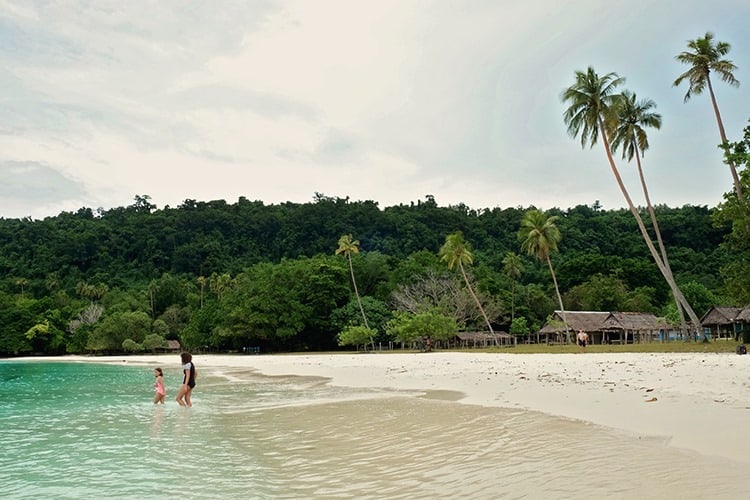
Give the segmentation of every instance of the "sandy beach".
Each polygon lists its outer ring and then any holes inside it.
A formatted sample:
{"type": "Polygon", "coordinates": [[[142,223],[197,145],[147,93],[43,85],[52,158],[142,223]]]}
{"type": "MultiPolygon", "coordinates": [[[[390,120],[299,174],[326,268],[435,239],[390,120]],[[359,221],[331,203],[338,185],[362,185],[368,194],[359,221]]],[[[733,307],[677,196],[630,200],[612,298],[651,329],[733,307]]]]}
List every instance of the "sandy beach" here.
{"type": "MultiPolygon", "coordinates": [[[[459,402],[473,405],[527,409],[604,426],[644,438],[663,440],[665,444],[703,454],[746,463],[750,462],[743,430],[750,418],[750,357],[731,354],[645,354],[639,353],[605,354],[528,354],[435,352],[431,353],[274,355],[195,355],[195,360],[200,369],[219,373],[224,369],[249,369],[264,375],[290,375],[324,377],[333,385],[419,391],[455,391],[459,402]]],[[[179,355],[102,357],[67,356],[59,359],[74,361],[131,363],[179,367],[179,355]]]]}

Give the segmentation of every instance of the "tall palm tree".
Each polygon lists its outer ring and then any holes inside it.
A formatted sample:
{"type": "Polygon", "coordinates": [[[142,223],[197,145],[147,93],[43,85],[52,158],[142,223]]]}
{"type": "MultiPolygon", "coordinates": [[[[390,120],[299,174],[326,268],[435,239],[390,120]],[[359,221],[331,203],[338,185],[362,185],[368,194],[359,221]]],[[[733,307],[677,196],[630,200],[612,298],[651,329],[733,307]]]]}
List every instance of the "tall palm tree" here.
{"type": "Polygon", "coordinates": [[[467,287],[485,321],[490,333],[494,336],[494,332],[490,322],[477,296],[471,287],[464,265],[469,265],[473,263],[473,256],[469,244],[465,241],[462,232],[458,231],[446,236],[445,242],[439,251],[440,260],[446,263],[450,270],[457,266],[461,273],[467,287]]]}
{"type": "Polygon", "coordinates": [[[523,272],[523,263],[520,257],[513,252],[507,252],[502,262],[504,267],[504,272],[511,280],[512,295],[511,316],[511,323],[514,319],[515,299],[515,286],[516,282],[520,277],[523,272]]]}
{"type": "MultiPolygon", "coordinates": [[[[726,135],[711,81],[710,73],[714,72],[725,82],[734,87],[739,87],[739,82],[734,76],[732,72],[738,68],[730,61],[723,58],[729,51],[731,47],[727,42],[714,41],[714,33],[706,32],[705,37],[688,41],[688,51],[683,51],[675,57],[678,62],[690,65],[689,69],[683,73],[673,82],[673,87],[681,84],[683,80],[688,80],[689,86],[684,98],[684,102],[688,101],[693,94],[700,95],[707,87],[713,108],[718,125],[721,139],[723,144],[727,142],[726,135]]],[[[727,158],[733,180],[735,191],[739,199],[743,196],[741,184],[733,161],[727,158]]]]}
{"type": "MultiPolygon", "coordinates": [[[[338,247],[335,252],[335,255],[343,254],[348,260],[352,282],[356,298],[363,320],[365,326],[369,331],[369,327],[363,306],[359,295],[352,263],[352,254],[356,254],[359,253],[360,240],[353,240],[351,233],[340,237],[338,241],[338,247]]],[[[373,349],[375,348],[374,342],[374,338],[370,335],[371,344],[373,349]]]]}
{"type": "Polygon", "coordinates": [[[521,247],[528,255],[536,257],[540,262],[546,262],[550,271],[566,331],[566,341],[570,344],[571,338],[563,303],[550,257],[552,252],[558,251],[558,244],[562,237],[555,223],[558,217],[554,216],[547,217],[544,213],[535,209],[527,211],[522,220],[518,235],[521,242],[521,247]]]}
{"type": "Polygon", "coordinates": [[[562,101],[570,103],[563,116],[569,133],[573,138],[580,134],[582,147],[593,147],[601,134],[603,146],[613,174],[644,239],[654,260],[674,295],[683,306],[690,317],[697,332],[701,325],[699,320],[687,302],[672,276],[667,270],[651,239],[622,179],[613,158],[607,129],[617,120],[615,113],[617,103],[622,100],[622,95],[616,92],[617,87],[626,81],[615,73],[609,73],[600,77],[590,66],[586,72],[576,71],[576,82],[562,92],[562,101]]]}
{"type": "MultiPolygon", "coordinates": [[[[656,106],[655,102],[650,99],[638,100],[635,93],[625,90],[622,94],[622,98],[617,104],[615,111],[615,119],[612,124],[613,131],[612,146],[614,152],[622,145],[622,158],[631,161],[635,157],[640,181],[650,218],[659,247],[661,257],[665,267],[671,277],[672,273],[666,250],[644,176],[641,159],[649,146],[647,133],[643,127],[652,127],[660,130],[662,121],[661,115],[652,111],[656,106]]],[[[676,304],[680,319],[681,329],[685,332],[685,319],[683,309],[675,296],[676,304]]]]}

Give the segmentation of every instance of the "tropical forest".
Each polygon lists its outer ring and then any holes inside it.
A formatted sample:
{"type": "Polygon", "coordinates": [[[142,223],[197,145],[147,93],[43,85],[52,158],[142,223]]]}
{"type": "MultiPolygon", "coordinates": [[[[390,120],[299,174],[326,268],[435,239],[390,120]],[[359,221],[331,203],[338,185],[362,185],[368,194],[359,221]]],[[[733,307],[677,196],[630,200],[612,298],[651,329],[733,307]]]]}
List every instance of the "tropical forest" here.
{"type": "Polygon", "coordinates": [[[314,193],[309,203],[266,204],[241,197],[235,202],[186,199],[179,206],[158,208],[147,194],[135,195],[132,205],[107,209],[84,208],[40,219],[0,219],[0,356],[158,352],[176,340],[183,349],[226,352],[259,351],[263,352],[389,349],[406,345],[425,335],[446,340],[461,332],[505,332],[521,340],[540,329],[555,310],[649,312],[663,318],[677,329],[700,330],[700,317],[714,305],[746,306],[750,301],[750,173],[750,129],[724,132],[713,93],[711,75],[734,86],[733,64],[724,58],[729,47],[707,33],[676,58],[688,68],[673,84],[687,89],[686,100],[706,92],[714,105],[719,131],[716,142],[717,174],[727,178],[727,192],[719,205],[670,207],[651,200],[648,189],[648,132],[662,124],[653,101],[637,96],[617,73],[598,74],[593,68],[576,72],[561,97],[565,110],[560,123],[583,148],[601,148],[601,167],[610,169],[627,208],[605,210],[596,199],[588,205],[542,210],[536,207],[474,208],[468,203],[443,207],[430,193],[408,204],[383,207],[373,200],[354,200],[314,193]],[[619,168],[637,168],[642,182],[636,187],[623,184],[619,168]]]}

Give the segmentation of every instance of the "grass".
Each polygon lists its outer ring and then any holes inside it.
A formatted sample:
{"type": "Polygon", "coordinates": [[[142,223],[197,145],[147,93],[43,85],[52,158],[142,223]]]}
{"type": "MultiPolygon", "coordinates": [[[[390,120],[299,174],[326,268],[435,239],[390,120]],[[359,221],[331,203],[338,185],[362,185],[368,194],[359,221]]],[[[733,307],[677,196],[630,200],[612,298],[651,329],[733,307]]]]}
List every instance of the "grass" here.
{"type": "MultiPolygon", "coordinates": [[[[619,344],[589,345],[586,349],[587,353],[699,353],[736,353],[736,348],[740,343],[733,340],[715,340],[710,342],[674,341],[662,343],[658,342],[617,345],[619,344]]],[[[514,347],[491,347],[480,349],[469,349],[465,351],[478,352],[495,352],[524,354],[547,353],[579,353],[578,345],[519,344],[514,347]]]]}

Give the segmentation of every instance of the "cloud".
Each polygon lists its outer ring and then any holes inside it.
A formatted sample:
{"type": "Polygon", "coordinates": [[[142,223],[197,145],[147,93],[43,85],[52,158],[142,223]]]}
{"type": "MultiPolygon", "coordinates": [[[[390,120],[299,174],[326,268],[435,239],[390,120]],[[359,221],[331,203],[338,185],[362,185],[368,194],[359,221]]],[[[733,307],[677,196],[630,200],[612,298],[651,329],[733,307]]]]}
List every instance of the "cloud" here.
{"type": "MultiPolygon", "coordinates": [[[[599,200],[609,209],[625,205],[599,146],[582,152],[578,141],[566,136],[559,93],[572,82],[574,71],[592,64],[599,72],[618,71],[639,96],[655,98],[665,126],[649,135],[652,147],[644,160],[656,204],[715,204],[732,184],[715,146],[719,139],[706,98],[684,105],[681,91],[670,84],[682,69],[672,58],[693,38],[710,29],[733,44],[732,56],[742,71],[750,39],[740,20],[750,7],[738,0],[706,5],[691,0],[678,10],[643,0],[603,3],[597,0],[515,2],[480,0],[469,3],[325,0],[317,2],[287,0],[262,2],[225,1],[220,9],[200,1],[142,3],[57,1],[16,3],[0,0],[0,41],[7,47],[0,55],[0,162],[47,166],[77,185],[81,191],[37,205],[31,216],[50,215],[49,209],[127,205],[136,194],[149,194],[157,205],[176,205],[186,199],[235,199],[241,196],[270,203],[311,200],[315,192],[377,201],[383,206],[418,200],[431,193],[440,204],[464,203],[475,208],[512,206],[567,207],[599,200]],[[721,14],[724,7],[733,9],[734,17],[721,14]]],[[[728,131],[737,135],[747,121],[744,92],[718,84],[717,91],[728,131]]],[[[3,202],[1,216],[29,215],[28,205],[15,205],[25,194],[17,190],[3,202]]],[[[623,176],[638,191],[632,167],[621,162],[623,176]]]]}

